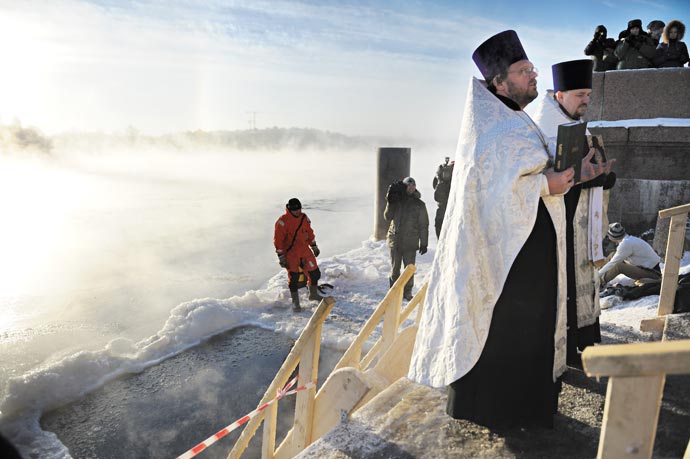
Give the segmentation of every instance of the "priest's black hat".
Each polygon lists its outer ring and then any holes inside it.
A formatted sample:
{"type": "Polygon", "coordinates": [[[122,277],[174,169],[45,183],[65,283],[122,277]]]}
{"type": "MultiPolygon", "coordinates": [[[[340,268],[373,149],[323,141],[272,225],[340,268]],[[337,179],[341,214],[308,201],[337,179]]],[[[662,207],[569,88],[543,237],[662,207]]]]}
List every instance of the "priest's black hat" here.
{"type": "Polygon", "coordinates": [[[593,61],[589,59],[578,60],[568,61],[555,64],[552,67],[553,82],[555,91],[565,91],[579,89],[592,89],[592,81],[593,61]]]}
{"type": "Polygon", "coordinates": [[[472,58],[487,82],[490,82],[497,75],[506,70],[514,63],[519,61],[528,59],[516,32],[513,30],[506,30],[491,37],[482,43],[472,54],[472,58]]]}

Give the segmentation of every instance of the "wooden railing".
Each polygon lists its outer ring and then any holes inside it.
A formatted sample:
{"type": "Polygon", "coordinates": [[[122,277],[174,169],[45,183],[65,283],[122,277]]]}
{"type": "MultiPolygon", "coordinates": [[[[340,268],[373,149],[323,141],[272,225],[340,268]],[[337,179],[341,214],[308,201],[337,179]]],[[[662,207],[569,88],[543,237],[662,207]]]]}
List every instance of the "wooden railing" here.
{"type": "Polygon", "coordinates": [[[690,204],[687,204],[659,211],[659,218],[671,218],[669,228],[659,300],[656,318],[641,320],[640,330],[654,333],[660,338],[666,323],[665,319],[667,315],[672,313],[678,284],[680,264],[682,258],[686,231],[686,224],[690,210],[690,204]]]}
{"type": "MultiPolygon", "coordinates": [[[[416,308],[422,304],[426,295],[427,285],[423,286],[402,311],[403,290],[406,283],[415,272],[415,265],[408,265],[366,323],[317,393],[315,389],[298,392],[293,426],[279,447],[275,449],[277,403],[273,403],[269,408],[249,421],[227,458],[239,459],[263,420],[262,459],[283,459],[292,458],[339,423],[343,417],[348,416],[378,393],[403,376],[407,374],[419,320],[419,312],[415,324],[400,331],[400,326],[416,308]],[[381,336],[362,359],[362,350],[381,320],[383,324],[381,336]]],[[[321,332],[323,322],[335,303],[330,297],[323,300],[298,339],[261,401],[260,405],[273,398],[277,390],[283,387],[299,364],[299,384],[315,379],[318,372],[318,363],[321,332]]]]}
{"type": "MultiPolygon", "coordinates": [[[[299,384],[314,380],[318,372],[318,362],[320,347],[322,325],[336,302],[332,297],[326,297],[321,302],[306,325],[280,369],[269,386],[259,404],[262,405],[275,397],[277,391],[285,386],[294,370],[300,365],[298,377],[299,384]]],[[[272,403],[270,407],[249,421],[227,458],[240,458],[262,421],[266,418],[264,425],[262,449],[262,458],[272,458],[274,453],[276,428],[277,407],[279,403],[272,403]]],[[[312,419],[310,415],[313,405],[315,388],[297,393],[295,413],[295,422],[293,428],[295,433],[294,440],[296,449],[304,447],[310,434],[312,419]]]]}
{"type": "Polygon", "coordinates": [[[657,313],[658,317],[672,313],[677,288],[680,263],[682,257],[686,231],[686,224],[690,208],[690,204],[683,205],[659,211],[659,218],[671,218],[669,229],[667,246],[664,264],[660,297],[657,313]]]}
{"type": "MultiPolygon", "coordinates": [[[[609,377],[597,459],[651,459],[666,374],[690,374],[690,340],[656,342],[615,345],[591,346],[586,348],[582,356],[584,369],[587,374],[596,377],[607,376],[609,377]]],[[[690,443],[684,457],[690,459],[690,443]]]]}

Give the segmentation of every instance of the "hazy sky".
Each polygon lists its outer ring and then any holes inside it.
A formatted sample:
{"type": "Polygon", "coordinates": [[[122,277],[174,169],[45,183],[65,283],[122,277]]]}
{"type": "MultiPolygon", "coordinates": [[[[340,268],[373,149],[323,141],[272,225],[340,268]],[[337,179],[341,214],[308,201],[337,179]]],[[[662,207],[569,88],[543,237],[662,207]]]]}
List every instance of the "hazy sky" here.
{"type": "Polygon", "coordinates": [[[550,65],[556,62],[585,57],[582,52],[597,24],[604,23],[614,38],[634,18],[641,18],[645,26],[651,19],[690,21],[690,4],[687,0],[561,1],[518,2],[501,0],[485,1],[263,1],[84,1],[60,0],[20,2],[0,0],[0,122],[7,123],[15,119],[49,133],[71,130],[120,131],[130,126],[151,134],[183,130],[242,129],[252,126],[311,127],[351,134],[449,138],[457,134],[469,78],[480,75],[469,57],[478,44],[493,34],[509,28],[516,29],[530,58],[543,71],[538,82],[541,91],[551,86],[550,65]]]}

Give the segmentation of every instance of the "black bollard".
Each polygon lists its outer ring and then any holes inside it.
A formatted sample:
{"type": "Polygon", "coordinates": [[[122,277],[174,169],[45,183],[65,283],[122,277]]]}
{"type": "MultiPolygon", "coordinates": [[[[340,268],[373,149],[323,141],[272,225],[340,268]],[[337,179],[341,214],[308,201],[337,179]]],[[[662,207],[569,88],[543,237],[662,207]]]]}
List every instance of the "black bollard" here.
{"type": "Polygon", "coordinates": [[[375,216],[374,239],[379,240],[385,239],[388,231],[389,223],[384,219],[383,215],[386,203],[386,193],[389,185],[410,175],[411,152],[411,148],[393,147],[383,147],[378,149],[377,160],[377,180],[375,202],[375,216]]]}

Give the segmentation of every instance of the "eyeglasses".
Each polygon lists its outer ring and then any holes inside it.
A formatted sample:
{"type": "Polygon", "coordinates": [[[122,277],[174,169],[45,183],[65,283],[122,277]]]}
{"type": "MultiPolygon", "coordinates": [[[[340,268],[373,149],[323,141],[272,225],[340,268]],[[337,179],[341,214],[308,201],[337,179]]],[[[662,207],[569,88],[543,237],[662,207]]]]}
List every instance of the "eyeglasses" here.
{"type": "Polygon", "coordinates": [[[508,71],[508,73],[519,73],[521,76],[528,77],[533,73],[537,76],[539,74],[539,70],[535,67],[530,67],[532,68],[524,68],[520,70],[508,71]]]}

